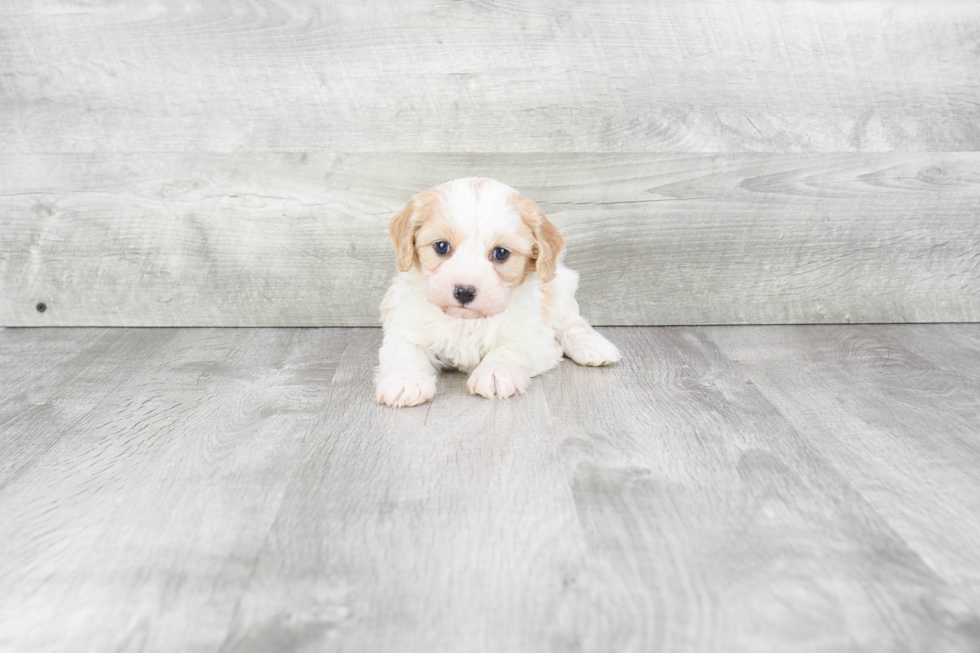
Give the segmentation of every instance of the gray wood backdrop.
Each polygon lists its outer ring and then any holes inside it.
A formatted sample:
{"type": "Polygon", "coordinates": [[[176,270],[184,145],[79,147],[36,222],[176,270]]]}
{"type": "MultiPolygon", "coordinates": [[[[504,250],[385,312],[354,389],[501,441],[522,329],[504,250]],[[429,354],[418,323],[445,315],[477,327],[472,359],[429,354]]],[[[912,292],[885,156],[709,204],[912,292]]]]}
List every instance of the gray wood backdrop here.
{"type": "Polygon", "coordinates": [[[5,0],[0,15],[0,325],[375,325],[380,298],[394,267],[385,223],[415,191],[450,178],[475,174],[497,177],[539,200],[569,241],[568,263],[582,272],[583,311],[597,324],[657,324],[980,321],[980,3],[957,1],[600,0],[526,3],[486,0],[451,2],[278,0],[274,2],[5,0]]]}

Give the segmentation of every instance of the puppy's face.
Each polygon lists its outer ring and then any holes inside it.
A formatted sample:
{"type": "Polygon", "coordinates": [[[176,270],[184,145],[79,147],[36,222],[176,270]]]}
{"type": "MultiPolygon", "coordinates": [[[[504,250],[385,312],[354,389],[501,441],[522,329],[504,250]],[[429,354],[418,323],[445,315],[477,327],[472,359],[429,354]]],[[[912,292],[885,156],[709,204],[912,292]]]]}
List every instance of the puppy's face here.
{"type": "Polygon", "coordinates": [[[564,245],[561,235],[534,202],[520,195],[510,187],[490,179],[469,178],[452,181],[419,193],[391,220],[390,231],[395,245],[399,270],[406,272],[418,264],[425,280],[427,299],[449,315],[466,319],[490,317],[499,313],[507,307],[512,290],[522,283],[529,272],[536,272],[544,283],[554,278],[558,256],[564,245]]]}

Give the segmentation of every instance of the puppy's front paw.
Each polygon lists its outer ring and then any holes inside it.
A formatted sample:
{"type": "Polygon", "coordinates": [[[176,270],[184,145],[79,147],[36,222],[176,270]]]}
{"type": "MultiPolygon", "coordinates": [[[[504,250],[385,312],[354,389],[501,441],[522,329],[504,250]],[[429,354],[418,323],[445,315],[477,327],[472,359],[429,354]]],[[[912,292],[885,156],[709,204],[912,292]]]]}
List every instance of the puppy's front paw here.
{"type": "Polygon", "coordinates": [[[579,365],[588,366],[603,366],[613,364],[621,359],[621,355],[616,347],[599,333],[591,330],[567,334],[563,340],[563,347],[564,353],[579,365]]]}
{"type": "Polygon", "coordinates": [[[522,394],[526,389],[530,381],[530,377],[524,369],[516,366],[486,366],[480,365],[471,375],[467,382],[467,388],[470,393],[480,395],[487,398],[505,398],[517,394],[522,394]]]}
{"type": "Polygon", "coordinates": [[[377,399],[379,403],[394,407],[400,407],[415,406],[427,402],[434,397],[436,389],[436,380],[434,376],[417,373],[395,373],[385,377],[377,384],[377,399]]]}

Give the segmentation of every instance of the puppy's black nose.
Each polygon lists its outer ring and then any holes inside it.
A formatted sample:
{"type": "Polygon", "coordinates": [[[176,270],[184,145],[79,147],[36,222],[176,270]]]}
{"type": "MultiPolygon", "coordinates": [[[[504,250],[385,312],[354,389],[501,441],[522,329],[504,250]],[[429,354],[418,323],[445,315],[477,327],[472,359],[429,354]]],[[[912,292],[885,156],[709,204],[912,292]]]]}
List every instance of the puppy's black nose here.
{"type": "Polygon", "coordinates": [[[454,292],[454,296],[460,303],[464,305],[472,301],[476,295],[476,289],[472,286],[468,286],[456,285],[454,292]]]}

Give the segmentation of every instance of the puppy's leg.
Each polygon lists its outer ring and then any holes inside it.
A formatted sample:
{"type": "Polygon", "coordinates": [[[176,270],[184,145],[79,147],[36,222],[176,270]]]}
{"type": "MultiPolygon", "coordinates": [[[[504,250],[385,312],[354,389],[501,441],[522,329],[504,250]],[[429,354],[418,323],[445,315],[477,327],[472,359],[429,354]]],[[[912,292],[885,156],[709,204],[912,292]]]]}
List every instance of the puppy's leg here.
{"type": "Polygon", "coordinates": [[[470,393],[490,398],[504,398],[517,394],[523,394],[529,385],[530,379],[554,367],[561,358],[562,352],[556,342],[552,329],[543,326],[533,334],[524,334],[524,339],[503,344],[490,351],[471,374],[467,382],[467,387],[470,393]]]}
{"type": "Polygon", "coordinates": [[[590,326],[586,319],[581,316],[574,294],[578,283],[578,274],[567,268],[562,267],[552,282],[553,286],[550,290],[551,300],[549,307],[552,325],[555,330],[557,340],[565,354],[579,365],[588,366],[603,366],[613,364],[621,359],[621,354],[615,346],[590,326]]]}
{"type": "Polygon", "coordinates": [[[436,370],[424,351],[415,345],[398,340],[386,340],[379,352],[380,365],[377,376],[377,399],[379,403],[394,407],[402,407],[419,405],[432,399],[436,391],[436,370]]]}
{"type": "Polygon", "coordinates": [[[517,394],[523,394],[529,384],[531,376],[530,370],[525,366],[526,353],[518,350],[505,347],[498,347],[487,354],[472,373],[467,382],[467,388],[470,393],[480,395],[487,398],[505,398],[517,394]]]}
{"type": "Polygon", "coordinates": [[[621,355],[617,347],[592,328],[585,319],[580,317],[580,321],[561,331],[557,331],[559,342],[565,354],[579,365],[588,366],[604,366],[612,364],[620,360],[621,355]]]}

